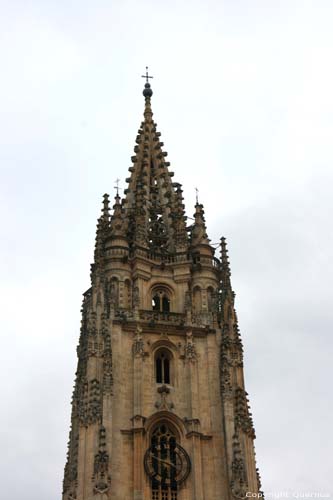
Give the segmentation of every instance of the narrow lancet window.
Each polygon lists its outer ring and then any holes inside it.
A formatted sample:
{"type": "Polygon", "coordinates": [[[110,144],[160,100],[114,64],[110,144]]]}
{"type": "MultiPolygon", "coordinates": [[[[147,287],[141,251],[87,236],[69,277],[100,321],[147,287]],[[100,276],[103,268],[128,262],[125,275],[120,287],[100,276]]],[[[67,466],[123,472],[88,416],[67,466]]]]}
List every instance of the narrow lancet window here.
{"type": "Polygon", "coordinates": [[[161,357],[157,357],[156,362],[156,382],[158,383],[162,383],[162,361],[161,357]]]}
{"type": "Polygon", "coordinates": [[[170,384],[170,360],[167,358],[165,358],[163,364],[163,365],[164,383],[169,384],[170,384]]]}
{"type": "Polygon", "coordinates": [[[163,384],[170,384],[171,380],[170,376],[171,374],[170,359],[170,355],[167,350],[162,350],[157,353],[155,360],[155,365],[156,383],[163,384]]]}

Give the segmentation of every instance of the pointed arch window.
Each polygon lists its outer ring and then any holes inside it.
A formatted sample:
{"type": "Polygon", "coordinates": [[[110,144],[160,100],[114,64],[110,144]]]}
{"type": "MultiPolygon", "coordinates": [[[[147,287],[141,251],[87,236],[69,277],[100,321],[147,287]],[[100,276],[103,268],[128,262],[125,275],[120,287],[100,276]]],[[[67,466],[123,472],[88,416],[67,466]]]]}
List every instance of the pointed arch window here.
{"type": "Polygon", "coordinates": [[[156,352],[155,358],[155,377],[156,383],[161,384],[171,384],[171,352],[167,349],[161,349],[156,352]]]}

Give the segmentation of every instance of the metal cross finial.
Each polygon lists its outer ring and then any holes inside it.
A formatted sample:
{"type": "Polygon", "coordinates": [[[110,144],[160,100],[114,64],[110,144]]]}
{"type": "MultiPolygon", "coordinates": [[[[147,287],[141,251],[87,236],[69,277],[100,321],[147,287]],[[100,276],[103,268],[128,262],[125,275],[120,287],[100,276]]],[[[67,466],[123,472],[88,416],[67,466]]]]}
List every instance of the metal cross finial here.
{"type": "Polygon", "coordinates": [[[120,179],[118,178],[114,181],[116,182],[116,186],[113,187],[117,190],[117,197],[119,194],[119,185],[120,179]]]}
{"type": "Polygon", "coordinates": [[[146,68],[146,75],[142,75],[141,77],[146,78],[146,83],[149,83],[149,78],[153,78],[153,76],[150,76],[148,73],[148,65],[146,68]]]}
{"type": "Polygon", "coordinates": [[[198,204],[198,195],[199,191],[198,188],[195,188],[196,194],[196,204],[198,204]]]}

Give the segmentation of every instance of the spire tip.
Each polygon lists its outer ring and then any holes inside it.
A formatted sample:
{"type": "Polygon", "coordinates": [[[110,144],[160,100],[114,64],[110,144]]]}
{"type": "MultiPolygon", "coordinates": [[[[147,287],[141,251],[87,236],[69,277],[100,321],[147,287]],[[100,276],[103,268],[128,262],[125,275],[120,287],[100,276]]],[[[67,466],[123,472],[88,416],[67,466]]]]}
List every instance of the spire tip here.
{"type": "Polygon", "coordinates": [[[150,76],[148,73],[148,65],[146,68],[146,74],[141,76],[144,78],[146,78],[145,89],[144,87],[143,94],[145,98],[149,98],[153,95],[153,91],[152,90],[149,82],[149,78],[153,78],[153,76],[150,76]]]}

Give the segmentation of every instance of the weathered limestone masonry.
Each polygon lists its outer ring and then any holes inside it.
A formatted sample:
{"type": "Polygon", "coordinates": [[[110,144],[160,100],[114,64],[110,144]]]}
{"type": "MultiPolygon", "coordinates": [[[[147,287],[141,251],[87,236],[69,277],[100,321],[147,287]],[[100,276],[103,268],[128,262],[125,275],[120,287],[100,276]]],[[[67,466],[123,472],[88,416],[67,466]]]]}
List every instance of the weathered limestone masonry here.
{"type": "Polygon", "coordinates": [[[91,288],[84,293],[80,339],[77,350],[78,362],[72,405],[71,426],[63,487],[63,500],[226,500],[245,498],[247,492],[258,493],[260,489],[259,475],[256,467],[253,441],[255,437],[243,376],[243,350],[237,322],[225,239],[221,238],[221,258],[216,258],[207,235],[203,205],[196,203],[193,221],[189,226],[185,215],[181,184],[174,182],[151,108],[152,91],[147,79],[143,93],[145,98],[144,118],[137,135],[127,188],[123,200],[117,192],[111,216],[108,195],[104,195],[102,213],[97,225],[94,261],[91,267],[91,288]]]}

